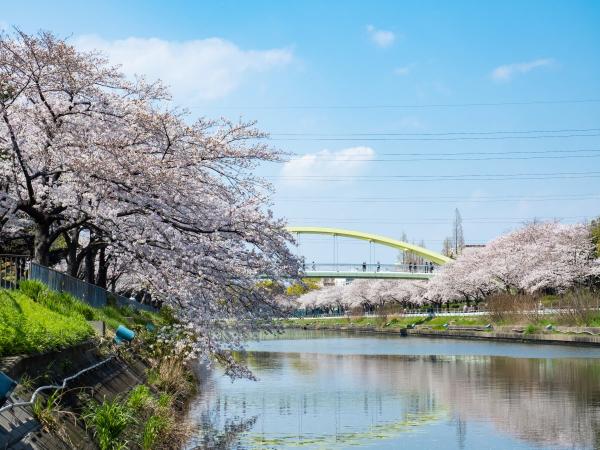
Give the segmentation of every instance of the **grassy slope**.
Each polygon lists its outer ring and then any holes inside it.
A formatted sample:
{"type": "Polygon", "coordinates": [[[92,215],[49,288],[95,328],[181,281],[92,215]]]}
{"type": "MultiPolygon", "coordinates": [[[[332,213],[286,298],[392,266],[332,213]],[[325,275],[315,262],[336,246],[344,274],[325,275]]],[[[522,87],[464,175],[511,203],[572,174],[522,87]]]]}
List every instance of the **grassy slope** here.
{"type": "Polygon", "coordinates": [[[93,336],[93,331],[82,315],[64,315],[48,309],[22,293],[17,291],[1,291],[0,296],[0,355],[4,356],[23,353],[35,353],[68,346],[85,340],[93,336]]]}
{"type": "Polygon", "coordinates": [[[93,336],[93,331],[86,320],[104,320],[109,328],[116,329],[119,324],[138,325],[159,321],[157,315],[143,311],[139,312],[130,308],[120,308],[109,306],[99,309],[93,308],[68,294],[51,291],[41,283],[33,281],[22,282],[20,289],[15,291],[0,290],[0,356],[40,352],[63,348],[87,340],[93,336]]]}

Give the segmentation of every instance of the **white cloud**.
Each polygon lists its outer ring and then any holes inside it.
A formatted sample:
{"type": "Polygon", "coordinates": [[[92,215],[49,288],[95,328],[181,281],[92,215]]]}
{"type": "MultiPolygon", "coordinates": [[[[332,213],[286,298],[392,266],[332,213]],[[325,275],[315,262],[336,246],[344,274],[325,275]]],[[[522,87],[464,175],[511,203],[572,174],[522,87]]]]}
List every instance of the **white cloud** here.
{"type": "Polygon", "coordinates": [[[310,184],[315,181],[310,178],[301,178],[306,176],[311,177],[345,175],[358,175],[375,156],[375,151],[369,147],[360,146],[343,149],[335,152],[326,149],[319,152],[306,154],[288,161],[282,167],[281,174],[286,182],[293,184],[310,184]]]}
{"type": "Polygon", "coordinates": [[[380,47],[385,48],[391,46],[394,42],[397,36],[393,32],[389,31],[376,29],[373,25],[367,25],[367,31],[372,42],[376,45],[380,47]]]}
{"type": "Polygon", "coordinates": [[[74,44],[79,48],[85,50],[99,50],[106,54],[114,64],[119,64],[127,75],[139,74],[144,75],[149,79],[160,79],[170,86],[175,97],[205,100],[221,98],[238,88],[247,76],[253,73],[259,73],[289,64],[294,57],[290,49],[244,50],[229,41],[217,38],[183,41],[168,41],[156,38],[142,38],[130,37],[125,39],[109,41],[94,35],[85,35],[74,39],[74,44]]]}
{"type": "Polygon", "coordinates": [[[538,59],[527,62],[508,64],[497,67],[492,71],[491,76],[492,79],[497,82],[507,82],[513,79],[517,75],[527,73],[538,68],[552,65],[555,61],[549,57],[544,59],[538,59]]]}

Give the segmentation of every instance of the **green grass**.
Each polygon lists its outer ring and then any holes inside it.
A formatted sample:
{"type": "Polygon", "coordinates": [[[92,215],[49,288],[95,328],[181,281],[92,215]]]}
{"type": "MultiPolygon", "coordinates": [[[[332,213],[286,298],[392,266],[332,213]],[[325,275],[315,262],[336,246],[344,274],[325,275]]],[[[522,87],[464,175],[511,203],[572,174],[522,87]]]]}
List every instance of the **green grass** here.
{"type": "Polygon", "coordinates": [[[169,320],[168,316],[137,310],[130,307],[107,306],[102,308],[94,308],[69,294],[53,291],[39,281],[22,281],[18,290],[0,290],[0,356],[37,353],[68,347],[89,339],[94,335],[93,330],[87,322],[89,320],[100,320],[105,322],[108,327],[114,330],[122,323],[130,327],[143,327],[149,322],[159,326],[169,320]]]}
{"type": "Polygon", "coordinates": [[[434,328],[438,328],[443,329],[443,325],[447,323],[450,325],[461,326],[484,326],[489,323],[489,319],[485,316],[474,316],[470,317],[458,316],[437,316],[425,322],[434,328]]]}
{"type": "Polygon", "coordinates": [[[0,356],[41,352],[68,347],[86,340],[93,336],[93,331],[83,315],[74,311],[69,314],[62,314],[44,306],[21,292],[2,290],[0,294],[0,356]]]}
{"type": "Polygon", "coordinates": [[[185,436],[185,427],[178,421],[179,411],[174,404],[174,398],[169,394],[162,392],[153,393],[150,387],[146,385],[138,385],[125,396],[121,395],[109,400],[105,399],[101,402],[89,399],[84,409],[83,418],[87,427],[92,433],[94,438],[101,450],[112,450],[130,448],[149,450],[159,448],[178,448],[185,436]]]}
{"type": "Polygon", "coordinates": [[[137,410],[141,408],[146,406],[152,399],[152,394],[149,387],[144,385],[137,386],[130,392],[126,402],[127,406],[133,410],[137,410]]]}
{"type": "MultiPolygon", "coordinates": [[[[457,326],[484,326],[490,323],[496,326],[516,326],[524,328],[526,334],[536,333],[544,330],[547,325],[582,326],[574,323],[565,323],[558,315],[542,315],[530,322],[524,321],[512,321],[505,320],[498,322],[492,322],[488,316],[484,315],[466,317],[462,316],[448,316],[440,315],[432,318],[426,317],[401,317],[397,316],[377,317],[346,317],[329,319],[325,318],[315,318],[289,319],[282,321],[283,327],[305,327],[314,329],[334,327],[365,328],[375,328],[380,330],[410,328],[416,325],[428,326],[434,329],[443,330],[445,324],[457,326]]],[[[600,314],[591,317],[583,326],[594,327],[600,327],[600,314]]]]}
{"type": "Polygon", "coordinates": [[[134,416],[132,410],[125,404],[117,399],[112,399],[98,404],[90,403],[83,416],[87,426],[92,429],[97,442],[101,450],[113,450],[129,448],[126,441],[122,436],[129,425],[134,422],[134,416]]]}
{"type": "Polygon", "coordinates": [[[364,317],[334,318],[330,319],[320,318],[307,318],[283,321],[283,326],[305,326],[311,328],[345,326],[352,328],[400,329],[419,325],[426,325],[436,328],[443,329],[443,325],[446,323],[453,325],[474,326],[483,326],[489,323],[489,319],[484,316],[467,317],[453,316],[435,316],[434,318],[424,317],[405,317],[390,316],[386,317],[364,317]]]}
{"type": "Polygon", "coordinates": [[[162,415],[153,415],[145,422],[142,433],[141,442],[142,449],[147,450],[152,450],[155,446],[156,443],[160,435],[169,425],[168,418],[162,415]]]}
{"type": "Polygon", "coordinates": [[[30,297],[38,303],[57,313],[67,316],[79,315],[84,317],[87,320],[101,320],[105,322],[109,328],[114,330],[121,324],[131,323],[142,326],[149,322],[156,324],[164,322],[163,318],[158,314],[145,311],[137,310],[129,306],[125,307],[107,306],[100,308],[95,308],[87,304],[67,293],[61,293],[51,290],[41,282],[32,280],[22,281],[19,290],[19,291],[30,297]]]}
{"type": "Polygon", "coordinates": [[[532,334],[536,333],[537,329],[537,327],[536,326],[532,324],[528,324],[525,328],[524,330],[524,334],[532,334]]]}

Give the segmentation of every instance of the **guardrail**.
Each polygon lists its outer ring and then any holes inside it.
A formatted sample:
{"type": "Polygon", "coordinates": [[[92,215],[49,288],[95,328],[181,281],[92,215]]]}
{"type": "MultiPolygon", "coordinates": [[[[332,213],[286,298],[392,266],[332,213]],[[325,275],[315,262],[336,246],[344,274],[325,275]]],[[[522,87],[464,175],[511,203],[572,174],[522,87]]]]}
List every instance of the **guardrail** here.
{"type": "Polygon", "coordinates": [[[9,289],[16,289],[22,280],[30,279],[40,281],[55,291],[68,293],[94,307],[102,307],[113,303],[120,307],[127,306],[153,312],[158,309],[148,304],[143,304],[74,277],[31,261],[29,257],[22,255],[5,255],[0,255],[0,288],[9,289]]]}
{"type": "Polygon", "coordinates": [[[61,292],[66,292],[97,308],[109,305],[113,301],[118,306],[129,306],[138,309],[155,312],[157,309],[150,305],[140,303],[104,289],[100,287],[63,273],[46,267],[31,261],[30,266],[29,278],[40,281],[47,285],[52,289],[61,292]]]}
{"type": "Polygon", "coordinates": [[[303,272],[370,272],[374,273],[381,272],[419,273],[433,273],[439,266],[435,264],[379,264],[331,263],[307,263],[305,262],[302,267],[303,272]]]}
{"type": "Polygon", "coordinates": [[[470,307],[465,310],[464,308],[430,308],[429,310],[423,309],[404,309],[389,311],[358,312],[349,310],[336,312],[323,312],[300,309],[296,310],[292,313],[293,317],[300,318],[333,318],[356,317],[370,317],[399,316],[403,317],[410,316],[427,316],[431,315],[450,316],[463,316],[489,314],[485,308],[476,308],[470,307]]]}

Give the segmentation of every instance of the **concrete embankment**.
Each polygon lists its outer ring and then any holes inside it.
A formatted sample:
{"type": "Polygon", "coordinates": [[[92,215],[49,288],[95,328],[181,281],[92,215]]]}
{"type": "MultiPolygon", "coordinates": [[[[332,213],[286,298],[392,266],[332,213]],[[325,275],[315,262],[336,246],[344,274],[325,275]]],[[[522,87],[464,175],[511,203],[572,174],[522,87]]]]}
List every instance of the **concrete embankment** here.
{"type": "MultiPolygon", "coordinates": [[[[35,418],[31,407],[17,407],[0,414],[0,449],[29,450],[84,449],[96,449],[97,447],[90,438],[81,420],[74,420],[75,415],[68,413],[80,410],[82,405],[79,395],[82,391],[99,401],[112,398],[130,390],[135,386],[144,382],[146,369],[144,364],[134,359],[126,361],[120,358],[113,358],[108,362],[86,373],[69,383],[62,397],[60,409],[67,412],[56,416],[60,433],[44,431],[41,423],[35,418]]],[[[89,342],[65,350],[36,355],[5,358],[0,359],[0,370],[17,380],[32,380],[26,394],[17,392],[27,398],[19,398],[13,395],[13,400],[20,401],[29,399],[32,389],[40,385],[61,383],[63,378],[106,359],[108,357],[101,353],[94,343],[89,342]]]]}
{"type": "Polygon", "coordinates": [[[600,346],[600,329],[593,330],[589,328],[559,327],[562,332],[527,333],[518,331],[508,330],[504,327],[498,330],[483,331],[469,330],[441,330],[424,327],[411,329],[404,328],[384,329],[386,328],[341,326],[333,325],[323,326],[289,325],[288,328],[333,331],[340,331],[352,333],[365,333],[408,336],[417,336],[443,338],[484,340],[527,343],[539,343],[569,345],[600,346]]]}

